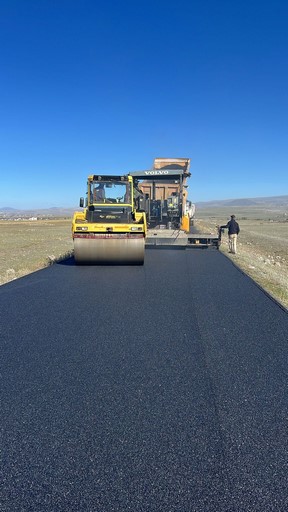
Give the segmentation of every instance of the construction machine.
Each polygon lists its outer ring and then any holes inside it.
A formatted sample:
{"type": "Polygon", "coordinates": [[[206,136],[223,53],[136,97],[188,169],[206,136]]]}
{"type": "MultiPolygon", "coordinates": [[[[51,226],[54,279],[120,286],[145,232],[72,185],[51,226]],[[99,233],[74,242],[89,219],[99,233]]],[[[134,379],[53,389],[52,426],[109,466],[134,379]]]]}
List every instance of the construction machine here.
{"type": "Polygon", "coordinates": [[[190,158],[155,158],[152,168],[148,170],[131,172],[134,180],[135,194],[138,210],[142,210],[146,212],[148,229],[146,239],[146,247],[153,247],[159,246],[188,248],[197,247],[214,247],[219,248],[221,241],[221,234],[217,235],[210,233],[199,233],[193,226],[194,222],[195,206],[188,198],[188,180],[191,175],[189,170],[190,166],[190,158]]]}
{"type": "Polygon", "coordinates": [[[101,175],[88,175],[87,188],[87,196],[85,202],[83,197],[80,198],[80,207],[85,209],[74,213],[72,224],[72,235],[74,242],[74,257],[77,264],[121,264],[140,265],[144,264],[145,239],[147,231],[146,216],[145,211],[136,211],[132,176],[126,175],[121,176],[101,175]]]}
{"type": "Polygon", "coordinates": [[[194,215],[195,207],[188,199],[188,179],[191,175],[189,171],[190,163],[190,159],[186,158],[155,158],[152,169],[141,171],[135,171],[130,173],[134,180],[134,185],[137,208],[146,212],[148,230],[146,240],[146,245],[176,245],[187,246],[187,235],[190,231],[192,220],[194,215]]]}
{"type": "Polygon", "coordinates": [[[188,185],[187,180],[191,175],[189,171],[190,163],[190,159],[182,158],[155,158],[153,167],[149,170],[131,172],[130,174],[134,180],[134,186],[138,191],[138,208],[145,208],[149,228],[181,229],[186,232],[189,232],[190,225],[189,210],[190,203],[188,201],[188,185]]]}
{"type": "Polygon", "coordinates": [[[72,234],[74,242],[74,256],[77,264],[133,264],[140,265],[144,263],[144,257],[145,247],[154,247],[159,246],[187,248],[192,247],[219,247],[221,240],[221,233],[217,236],[210,234],[200,234],[192,227],[195,207],[188,199],[188,185],[190,158],[156,158],[152,168],[144,171],[135,171],[123,176],[100,175],[96,174],[88,176],[86,201],[80,197],[80,207],[85,209],[74,213],[72,225],[72,234]]]}

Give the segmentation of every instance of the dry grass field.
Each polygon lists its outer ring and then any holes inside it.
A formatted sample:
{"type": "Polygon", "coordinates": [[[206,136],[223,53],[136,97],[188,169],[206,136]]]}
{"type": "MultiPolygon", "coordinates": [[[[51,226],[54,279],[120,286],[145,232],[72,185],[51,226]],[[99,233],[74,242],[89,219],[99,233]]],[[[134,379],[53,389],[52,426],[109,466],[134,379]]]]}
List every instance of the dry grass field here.
{"type": "MultiPolygon", "coordinates": [[[[238,252],[235,256],[228,253],[228,244],[227,229],[223,236],[220,250],[245,272],[287,308],[288,304],[288,223],[282,213],[243,207],[234,212],[240,225],[241,231],[238,241],[238,252]]],[[[73,245],[71,237],[71,219],[63,220],[31,221],[0,221],[0,241],[1,245],[0,266],[0,285],[49,265],[58,260],[70,256],[73,250],[73,245]]],[[[216,226],[225,224],[229,218],[230,208],[215,208],[205,210],[201,208],[197,211],[195,226],[200,232],[217,232],[216,226]]]]}
{"type": "Polygon", "coordinates": [[[240,207],[231,212],[231,208],[216,208],[209,210],[199,209],[197,213],[197,218],[195,222],[195,227],[200,231],[216,232],[216,226],[226,224],[230,217],[230,213],[234,213],[240,226],[240,234],[238,240],[238,251],[236,255],[228,254],[228,242],[227,229],[222,237],[222,244],[220,250],[228,257],[242,270],[284,306],[288,309],[288,222],[287,218],[283,212],[240,207]]]}
{"type": "Polygon", "coordinates": [[[72,254],[73,245],[71,235],[71,220],[23,221],[10,221],[0,221],[0,242],[1,246],[0,261],[0,285],[49,265],[61,258],[66,257],[72,254]]]}

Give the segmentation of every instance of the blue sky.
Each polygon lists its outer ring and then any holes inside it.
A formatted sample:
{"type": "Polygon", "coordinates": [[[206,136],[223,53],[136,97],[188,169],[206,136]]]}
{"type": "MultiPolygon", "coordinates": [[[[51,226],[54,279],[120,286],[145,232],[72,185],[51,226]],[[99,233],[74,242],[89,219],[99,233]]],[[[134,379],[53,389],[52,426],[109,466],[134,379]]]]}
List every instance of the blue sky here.
{"type": "Polygon", "coordinates": [[[131,0],[116,1],[68,0],[0,0],[0,179],[0,206],[22,207],[77,206],[79,198],[85,191],[87,175],[93,172],[124,173],[151,167],[154,157],[191,157],[191,175],[188,197],[193,201],[288,194],[288,3],[283,0],[263,1],[199,0],[195,1],[131,0]]]}

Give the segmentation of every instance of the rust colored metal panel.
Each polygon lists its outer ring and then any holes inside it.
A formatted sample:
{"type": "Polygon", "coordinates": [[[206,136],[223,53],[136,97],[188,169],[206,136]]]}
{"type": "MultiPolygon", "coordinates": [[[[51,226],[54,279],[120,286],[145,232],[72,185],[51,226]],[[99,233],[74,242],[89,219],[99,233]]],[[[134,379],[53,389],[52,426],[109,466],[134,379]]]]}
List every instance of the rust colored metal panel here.
{"type": "MultiPolygon", "coordinates": [[[[180,191],[180,186],[179,184],[171,183],[163,183],[163,181],[159,183],[155,180],[154,179],[156,197],[154,198],[157,200],[164,200],[166,199],[174,193],[178,194],[180,191]]],[[[142,191],[144,194],[148,194],[151,199],[152,197],[152,188],[153,182],[148,182],[150,181],[146,180],[144,182],[139,185],[139,187],[142,191]]]]}
{"type": "Polygon", "coordinates": [[[159,158],[159,157],[154,159],[154,162],[153,169],[181,169],[184,171],[189,172],[190,164],[190,159],[188,158],[159,158]]]}

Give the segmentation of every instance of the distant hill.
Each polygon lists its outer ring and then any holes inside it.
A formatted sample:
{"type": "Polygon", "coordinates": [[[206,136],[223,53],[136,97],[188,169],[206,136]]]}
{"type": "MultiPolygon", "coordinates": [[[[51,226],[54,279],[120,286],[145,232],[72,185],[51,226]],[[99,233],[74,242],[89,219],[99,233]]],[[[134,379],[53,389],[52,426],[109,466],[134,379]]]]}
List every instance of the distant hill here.
{"type": "MultiPolygon", "coordinates": [[[[288,195],[283,195],[283,196],[248,198],[221,200],[216,200],[204,202],[196,202],[196,206],[197,210],[208,208],[237,208],[246,207],[279,210],[288,210],[288,195]]],[[[79,206],[71,207],[54,207],[42,209],[37,208],[33,209],[22,210],[9,207],[8,205],[4,207],[0,207],[0,218],[6,218],[6,219],[18,217],[28,218],[31,217],[47,218],[60,217],[72,217],[74,211],[78,210],[79,206]]]]}
{"type": "Polygon", "coordinates": [[[288,194],[283,196],[267,197],[234,199],[222,200],[216,200],[204,202],[196,202],[197,209],[205,208],[226,207],[252,207],[271,208],[288,209],[288,194]]]}
{"type": "Polygon", "coordinates": [[[32,209],[34,208],[28,209],[17,209],[9,207],[0,207],[0,217],[5,218],[10,218],[21,217],[25,218],[34,217],[46,218],[61,217],[71,217],[78,207],[73,208],[67,207],[68,208],[62,207],[54,207],[42,209],[38,208],[32,209]]]}

